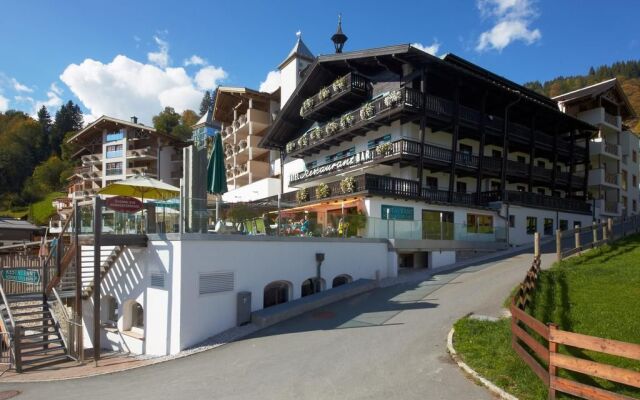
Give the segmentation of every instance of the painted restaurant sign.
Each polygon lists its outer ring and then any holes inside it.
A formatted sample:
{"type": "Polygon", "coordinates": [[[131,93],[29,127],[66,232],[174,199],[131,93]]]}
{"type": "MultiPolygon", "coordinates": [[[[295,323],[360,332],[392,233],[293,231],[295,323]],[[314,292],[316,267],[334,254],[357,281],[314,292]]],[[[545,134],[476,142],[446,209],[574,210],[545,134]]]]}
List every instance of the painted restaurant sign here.
{"type": "Polygon", "coordinates": [[[133,197],[119,196],[115,197],[109,198],[106,201],[106,207],[110,209],[118,212],[129,213],[135,213],[143,209],[143,203],[139,200],[133,197]]]}
{"type": "Polygon", "coordinates": [[[2,277],[3,281],[9,281],[28,284],[39,284],[41,279],[39,271],[34,269],[20,268],[2,269],[2,277]]]}

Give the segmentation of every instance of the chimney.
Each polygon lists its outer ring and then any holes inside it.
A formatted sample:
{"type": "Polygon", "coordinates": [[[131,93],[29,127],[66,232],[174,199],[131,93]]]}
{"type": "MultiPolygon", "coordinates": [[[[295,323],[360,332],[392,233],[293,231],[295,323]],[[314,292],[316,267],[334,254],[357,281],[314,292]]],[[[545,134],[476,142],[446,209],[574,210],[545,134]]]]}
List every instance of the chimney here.
{"type": "Polygon", "coordinates": [[[135,116],[133,116],[130,118],[132,123],[137,124],[138,122],[138,118],[135,116]]]}

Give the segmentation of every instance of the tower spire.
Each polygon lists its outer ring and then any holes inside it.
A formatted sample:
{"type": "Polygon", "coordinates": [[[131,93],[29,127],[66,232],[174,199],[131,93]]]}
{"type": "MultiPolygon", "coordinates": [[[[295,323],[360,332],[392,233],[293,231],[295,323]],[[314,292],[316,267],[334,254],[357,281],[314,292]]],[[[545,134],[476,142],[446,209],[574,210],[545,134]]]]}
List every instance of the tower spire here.
{"type": "Polygon", "coordinates": [[[342,53],[343,47],[348,38],[343,32],[342,30],[341,23],[342,22],[341,13],[339,13],[338,16],[338,24],[336,33],[331,37],[331,39],[334,44],[336,53],[342,53]]]}

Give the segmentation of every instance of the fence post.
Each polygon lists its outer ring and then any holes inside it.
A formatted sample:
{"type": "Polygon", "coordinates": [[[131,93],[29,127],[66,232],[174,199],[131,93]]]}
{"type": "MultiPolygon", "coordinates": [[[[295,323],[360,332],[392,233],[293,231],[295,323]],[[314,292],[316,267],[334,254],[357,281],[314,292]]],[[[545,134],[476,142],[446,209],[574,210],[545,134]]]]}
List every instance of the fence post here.
{"type": "Polygon", "coordinates": [[[557,324],[553,323],[548,323],[549,333],[549,338],[548,342],[549,348],[549,365],[548,369],[549,375],[549,385],[548,400],[556,400],[556,391],[553,386],[554,382],[553,382],[557,372],[557,368],[553,364],[553,354],[557,352],[557,343],[552,341],[553,334],[557,329],[557,324]]]}
{"type": "Polygon", "coordinates": [[[559,263],[562,259],[562,246],[561,244],[562,234],[560,229],[556,229],[556,250],[557,260],[559,263]]]}
{"type": "Polygon", "coordinates": [[[598,240],[597,239],[597,225],[595,221],[592,222],[593,241],[592,247],[595,248],[598,240]]]}
{"type": "Polygon", "coordinates": [[[534,258],[539,258],[540,256],[540,234],[539,232],[535,232],[534,235],[534,258]]]}
{"type": "Polygon", "coordinates": [[[574,228],[575,234],[574,232],[575,242],[575,247],[579,253],[581,252],[580,235],[580,228],[577,224],[574,228]]]}
{"type": "Polygon", "coordinates": [[[607,227],[605,223],[602,223],[602,228],[603,242],[606,243],[607,243],[608,239],[607,227]]]}
{"type": "Polygon", "coordinates": [[[22,373],[22,361],[21,348],[20,344],[22,335],[22,326],[16,325],[14,329],[14,339],[13,337],[14,345],[15,367],[17,373],[22,373]]]}
{"type": "Polygon", "coordinates": [[[612,218],[608,218],[607,221],[607,235],[610,240],[614,239],[613,238],[613,222],[612,218]]]}

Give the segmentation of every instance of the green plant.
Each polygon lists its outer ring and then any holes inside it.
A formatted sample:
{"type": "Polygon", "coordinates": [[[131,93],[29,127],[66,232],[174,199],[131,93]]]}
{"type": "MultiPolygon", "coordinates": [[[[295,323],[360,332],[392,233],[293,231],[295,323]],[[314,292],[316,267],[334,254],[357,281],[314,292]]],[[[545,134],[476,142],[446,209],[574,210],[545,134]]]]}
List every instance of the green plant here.
{"type": "Polygon", "coordinates": [[[343,194],[352,193],[354,192],[355,188],[355,179],[352,177],[347,177],[340,181],[340,187],[343,194]]]}
{"type": "Polygon", "coordinates": [[[300,114],[301,116],[311,109],[312,109],[315,103],[313,98],[309,98],[305,100],[304,99],[303,104],[300,110],[300,114]]]}
{"type": "Polygon", "coordinates": [[[332,84],[333,89],[336,93],[337,92],[344,90],[346,87],[346,76],[342,76],[334,81],[332,84]]]}
{"type": "Polygon", "coordinates": [[[305,188],[301,189],[296,192],[296,199],[298,203],[302,203],[308,200],[309,198],[309,194],[307,189],[305,188]]]}
{"type": "Polygon", "coordinates": [[[330,188],[324,183],[322,183],[316,187],[315,192],[317,198],[325,198],[329,196],[330,194],[330,188]]]}
{"type": "Polygon", "coordinates": [[[376,150],[377,154],[382,156],[386,156],[391,154],[393,150],[392,145],[389,141],[385,143],[381,143],[376,146],[376,150]]]}
{"type": "Polygon", "coordinates": [[[345,114],[347,115],[343,115],[340,119],[340,127],[343,129],[345,129],[352,125],[355,118],[352,114],[345,114]]]}
{"type": "Polygon", "coordinates": [[[330,97],[331,96],[331,92],[329,88],[328,87],[324,87],[320,90],[319,95],[319,99],[322,101],[330,97]]]}
{"type": "Polygon", "coordinates": [[[308,136],[305,134],[298,139],[297,144],[299,148],[303,148],[307,146],[308,144],[308,136]]]}
{"type": "Polygon", "coordinates": [[[327,123],[325,127],[325,131],[328,136],[330,136],[332,135],[339,130],[339,123],[334,121],[330,121],[332,122],[327,123]]]}
{"type": "Polygon", "coordinates": [[[288,142],[286,146],[286,152],[289,153],[290,153],[296,150],[297,144],[297,142],[295,141],[290,141],[292,142],[288,142]]]}
{"type": "Polygon", "coordinates": [[[322,133],[321,129],[317,128],[315,128],[309,132],[309,137],[311,141],[316,141],[322,139],[322,133]]]}
{"type": "Polygon", "coordinates": [[[402,94],[400,90],[395,90],[387,94],[384,98],[384,102],[385,106],[390,107],[390,106],[398,104],[402,97],[402,94]]]}
{"type": "Polygon", "coordinates": [[[364,120],[368,119],[374,116],[375,112],[375,109],[372,103],[367,103],[361,107],[359,114],[361,119],[364,120]]]}

